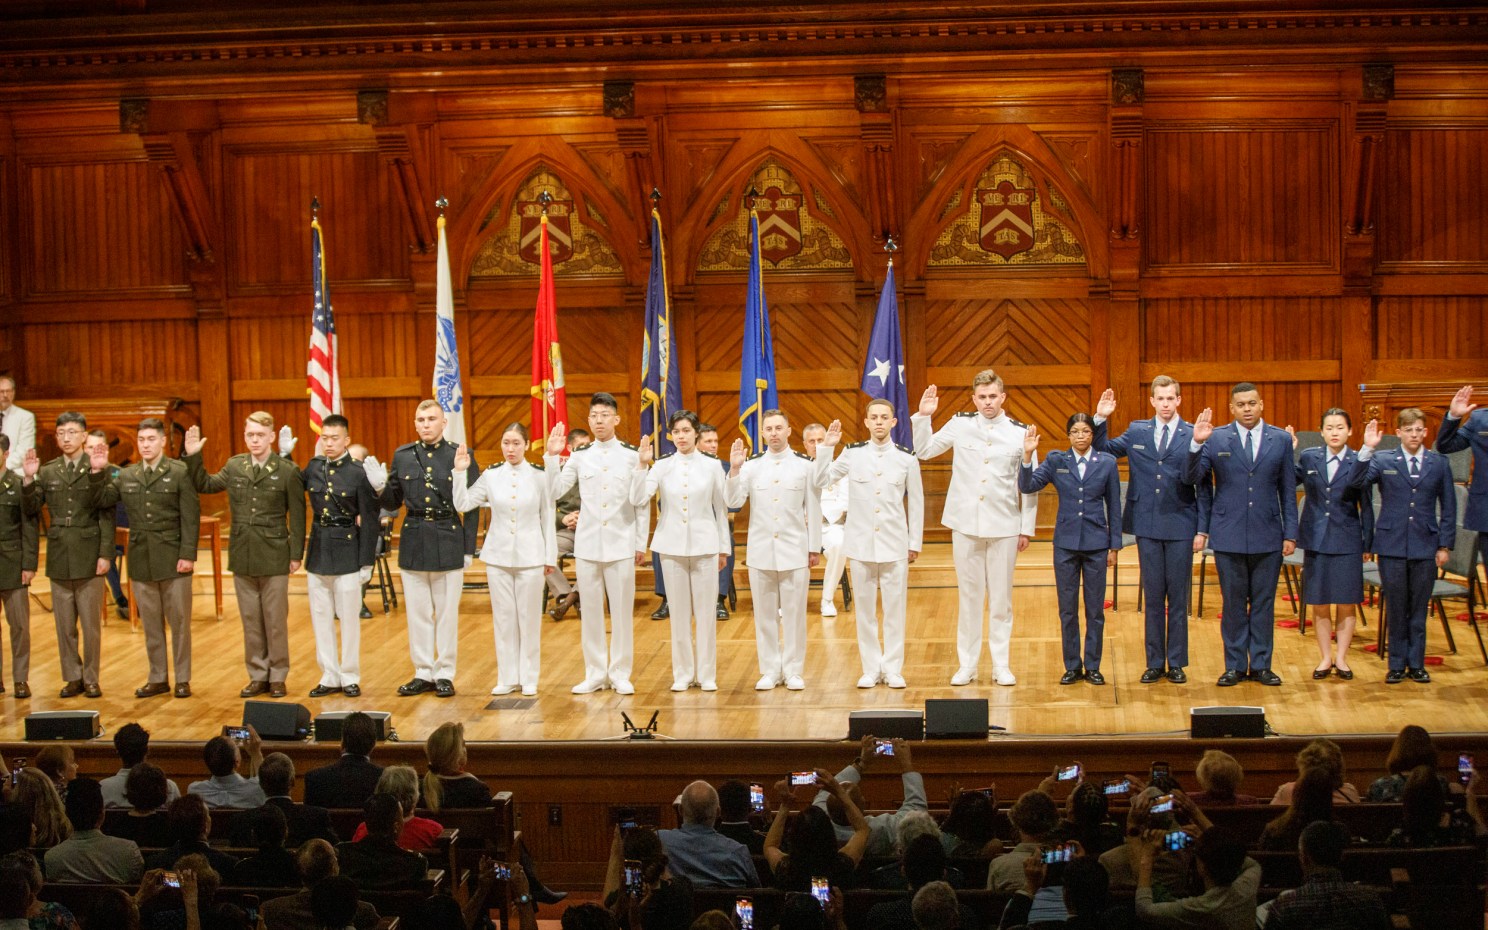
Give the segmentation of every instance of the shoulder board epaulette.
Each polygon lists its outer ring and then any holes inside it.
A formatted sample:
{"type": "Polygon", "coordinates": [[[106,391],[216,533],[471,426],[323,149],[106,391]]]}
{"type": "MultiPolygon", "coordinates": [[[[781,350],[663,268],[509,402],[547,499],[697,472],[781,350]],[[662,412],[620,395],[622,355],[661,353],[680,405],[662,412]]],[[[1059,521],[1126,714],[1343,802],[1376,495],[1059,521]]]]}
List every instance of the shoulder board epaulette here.
{"type": "Polygon", "coordinates": [[[1009,415],[1007,418],[1009,422],[1016,426],[1020,428],[1027,429],[1027,424],[1021,422],[1014,418],[1009,415]]]}
{"type": "Polygon", "coordinates": [[[527,463],[529,466],[538,470],[545,470],[545,465],[540,462],[534,462],[528,461],[527,463]]]}
{"type": "Polygon", "coordinates": [[[625,440],[619,440],[619,444],[623,447],[629,450],[634,451],[638,451],[636,446],[624,441],[625,440]]]}
{"type": "Polygon", "coordinates": [[[915,454],[912,449],[908,447],[895,443],[895,447],[900,451],[912,456],[915,454]]]}
{"type": "Polygon", "coordinates": [[[814,462],[814,459],[804,453],[797,451],[793,451],[794,455],[799,458],[809,462],[814,462]]]}
{"type": "Polygon", "coordinates": [[[486,470],[492,470],[496,469],[505,464],[505,459],[488,465],[486,470]]]}
{"type": "Polygon", "coordinates": [[[592,443],[580,447],[574,448],[569,448],[570,454],[575,454],[589,449],[593,447],[592,443]]]}
{"type": "Polygon", "coordinates": [[[976,411],[962,411],[964,412],[959,412],[954,415],[956,417],[972,417],[976,415],[976,411]]]}
{"type": "Polygon", "coordinates": [[[762,457],[767,453],[764,452],[759,452],[749,456],[746,461],[752,461],[758,459],[762,457]]]}
{"type": "Polygon", "coordinates": [[[675,452],[668,452],[654,458],[654,461],[658,462],[663,460],[669,458],[675,454],[675,452]]]}
{"type": "Polygon", "coordinates": [[[868,444],[868,440],[862,440],[848,444],[845,448],[848,449],[853,449],[866,446],[868,444]]]}
{"type": "Polygon", "coordinates": [[[718,460],[718,456],[714,454],[706,452],[707,451],[698,450],[701,454],[716,461],[718,460]]]}
{"type": "Polygon", "coordinates": [[[414,449],[419,443],[416,441],[399,446],[394,452],[410,451],[414,449]]]}

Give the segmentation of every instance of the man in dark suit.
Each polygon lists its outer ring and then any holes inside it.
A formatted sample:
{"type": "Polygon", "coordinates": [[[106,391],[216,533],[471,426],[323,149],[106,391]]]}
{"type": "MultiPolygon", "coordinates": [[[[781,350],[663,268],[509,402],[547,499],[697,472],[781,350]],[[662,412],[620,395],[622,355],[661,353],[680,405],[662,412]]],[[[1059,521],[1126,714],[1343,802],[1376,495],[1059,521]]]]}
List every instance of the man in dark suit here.
{"type": "MultiPolygon", "coordinates": [[[[339,874],[337,858],[334,848],[323,840],[311,840],[298,850],[295,858],[304,890],[296,894],[273,898],[264,902],[262,909],[262,918],[266,930],[321,930],[322,924],[314,919],[311,909],[311,889],[323,879],[339,874]]],[[[373,906],[360,900],[352,925],[358,930],[371,930],[381,919],[373,906]]]]}
{"type": "Polygon", "coordinates": [[[375,794],[363,805],[367,835],[361,841],[340,843],[336,848],[341,873],[355,882],[363,889],[390,890],[413,888],[427,876],[428,862],[422,854],[401,849],[397,842],[404,818],[400,802],[390,794],[375,794]]]}
{"type": "Polygon", "coordinates": [[[1094,449],[1128,459],[1129,477],[1121,531],[1136,536],[1145,607],[1146,668],[1139,680],[1146,685],[1165,679],[1178,684],[1185,683],[1188,660],[1188,605],[1193,573],[1193,553],[1203,550],[1207,540],[1198,534],[1200,522],[1207,524],[1211,501],[1208,481],[1196,487],[1185,478],[1187,460],[1184,451],[1192,437],[1192,426],[1178,415],[1182,386],[1173,378],[1160,374],[1151,384],[1149,401],[1156,415],[1151,419],[1133,420],[1121,436],[1107,439],[1107,419],[1116,409],[1115,393],[1107,388],[1096,406],[1094,449]]]}
{"type": "Polygon", "coordinates": [[[1213,482],[1213,503],[1208,527],[1200,526],[1215,554],[1223,599],[1222,635],[1224,640],[1226,670],[1217,683],[1221,688],[1235,685],[1245,678],[1275,687],[1282,681],[1270,668],[1274,633],[1274,602],[1282,558],[1295,550],[1298,527],[1295,474],[1291,439],[1287,432],[1262,421],[1263,403],[1255,385],[1244,381],[1232,387],[1230,406],[1234,423],[1215,429],[1210,409],[1205,409],[1194,424],[1185,478],[1193,484],[1213,482]]]}
{"type": "Polygon", "coordinates": [[[1423,448],[1427,432],[1424,412],[1412,407],[1397,414],[1397,432],[1402,444],[1398,450],[1374,455],[1382,434],[1376,421],[1369,422],[1350,486],[1359,489],[1378,483],[1382,502],[1375,523],[1374,550],[1378,558],[1388,629],[1388,661],[1387,684],[1398,684],[1407,677],[1417,683],[1430,683],[1425,667],[1425,626],[1437,569],[1445,565],[1456,538],[1457,508],[1450,466],[1442,455],[1423,448]]]}
{"type": "MultiPolygon", "coordinates": [[[[326,808],[318,805],[295,803],[291,796],[295,775],[294,763],[287,754],[276,752],[265,756],[258,770],[259,784],[266,796],[266,804],[278,807],[284,815],[287,826],[287,845],[295,849],[309,839],[320,838],[332,843],[339,841],[326,808]]],[[[240,816],[234,820],[229,832],[231,845],[238,847],[254,847],[251,818],[240,816]]]]}
{"type": "Polygon", "coordinates": [[[377,726],[366,713],[354,712],[344,720],[341,741],[342,755],[335,763],[307,772],[305,779],[304,801],[308,805],[343,808],[360,806],[374,793],[383,769],[370,761],[369,756],[376,743],[377,726]]]}

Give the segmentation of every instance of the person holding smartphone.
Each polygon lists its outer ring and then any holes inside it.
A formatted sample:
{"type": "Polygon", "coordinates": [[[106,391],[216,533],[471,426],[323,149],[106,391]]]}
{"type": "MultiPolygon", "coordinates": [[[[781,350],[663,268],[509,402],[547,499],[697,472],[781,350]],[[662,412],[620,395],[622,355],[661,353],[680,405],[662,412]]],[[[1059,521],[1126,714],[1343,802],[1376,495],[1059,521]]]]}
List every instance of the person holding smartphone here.
{"type": "Polygon", "coordinates": [[[677,829],[659,831],[658,835],[668,856],[673,872],[690,880],[697,887],[758,887],[759,881],[753,861],[746,846],[719,833],[714,826],[718,818],[720,805],[718,792],[707,781],[697,780],[686,786],[680,796],[682,825],[677,829]]]}
{"type": "Polygon", "coordinates": [[[649,826],[641,825],[627,831],[617,825],[614,830],[601,900],[623,930],[681,928],[689,926],[692,919],[694,886],[687,878],[672,874],[668,857],[655,830],[649,826]],[[627,861],[639,867],[639,882],[625,882],[627,861]]]}
{"type": "Polygon", "coordinates": [[[764,854],[776,887],[789,891],[809,892],[811,878],[825,876],[831,885],[849,889],[856,885],[856,871],[869,844],[869,825],[853,795],[852,784],[840,781],[819,768],[814,773],[823,793],[835,798],[852,831],[842,844],[824,803],[812,803],[791,821],[788,839],[786,827],[796,796],[808,786],[792,784],[792,778],[779,780],[773,787],[780,803],[766,837],[764,854]]]}
{"type": "MultiPolygon", "coordinates": [[[[860,786],[863,774],[876,767],[896,764],[901,774],[902,803],[896,811],[866,817],[871,832],[864,855],[877,858],[893,856],[896,851],[899,822],[910,812],[929,810],[922,775],[915,770],[909,744],[899,739],[887,741],[892,749],[891,753],[881,752],[880,745],[886,741],[879,740],[870,734],[861,739],[858,757],[834,777],[846,787],[859,811],[867,808],[860,786]]],[[[853,836],[854,828],[845,809],[834,801],[834,793],[824,789],[815,796],[813,804],[828,812],[834,824],[839,844],[844,844],[853,836]]]]}

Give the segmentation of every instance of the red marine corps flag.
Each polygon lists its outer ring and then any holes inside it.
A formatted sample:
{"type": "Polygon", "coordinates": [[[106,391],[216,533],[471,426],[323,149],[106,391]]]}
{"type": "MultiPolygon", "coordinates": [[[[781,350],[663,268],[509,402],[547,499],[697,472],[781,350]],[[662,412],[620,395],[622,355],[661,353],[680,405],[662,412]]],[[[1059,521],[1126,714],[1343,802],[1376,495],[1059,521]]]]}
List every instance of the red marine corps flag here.
{"type": "Polygon", "coordinates": [[[557,324],[553,272],[553,257],[550,250],[548,206],[552,201],[551,195],[545,191],[538,197],[543,209],[539,222],[538,256],[540,264],[540,284],[536,308],[532,368],[532,396],[531,447],[541,449],[554,426],[566,426],[566,395],[557,324]]]}

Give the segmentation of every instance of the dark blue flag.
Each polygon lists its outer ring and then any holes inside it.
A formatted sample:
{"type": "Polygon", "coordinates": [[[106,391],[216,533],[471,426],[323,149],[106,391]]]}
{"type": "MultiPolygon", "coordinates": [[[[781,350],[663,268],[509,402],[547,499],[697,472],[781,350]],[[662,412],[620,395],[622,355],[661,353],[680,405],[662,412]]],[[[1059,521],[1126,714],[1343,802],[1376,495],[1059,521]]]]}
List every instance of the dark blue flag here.
{"type": "Polygon", "coordinates": [[[652,209],[652,259],[646,297],[641,396],[640,430],[642,436],[652,436],[657,456],[676,451],[667,434],[668,417],[682,406],[682,393],[666,276],[663,237],[658,210],[652,209]]]}
{"type": "Polygon", "coordinates": [[[750,263],[745,317],[739,403],[739,425],[752,453],[765,451],[761,427],[764,411],[778,407],[772,340],[766,303],[763,293],[758,214],[750,210],[750,263]]]}
{"type": "Polygon", "coordinates": [[[883,398],[893,405],[897,422],[890,434],[894,442],[906,447],[913,443],[907,390],[904,377],[903,352],[892,260],[890,260],[886,278],[878,304],[864,366],[860,389],[873,398],[883,398]]]}

